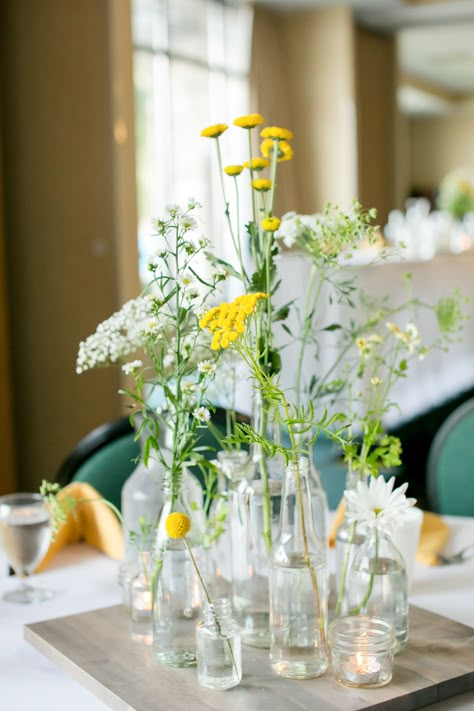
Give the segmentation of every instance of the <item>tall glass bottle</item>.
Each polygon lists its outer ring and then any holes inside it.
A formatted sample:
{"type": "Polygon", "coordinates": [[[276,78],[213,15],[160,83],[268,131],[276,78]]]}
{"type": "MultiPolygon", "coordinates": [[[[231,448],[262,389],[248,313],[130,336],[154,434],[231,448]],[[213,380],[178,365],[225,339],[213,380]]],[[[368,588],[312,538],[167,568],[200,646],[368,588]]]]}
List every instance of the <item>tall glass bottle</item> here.
{"type": "Polygon", "coordinates": [[[191,485],[192,479],[183,474],[179,494],[173,496],[170,489],[165,489],[165,500],[158,528],[152,577],[153,603],[153,647],[155,656],[160,663],[176,667],[188,667],[196,664],[196,647],[195,634],[196,624],[201,614],[202,598],[202,586],[183,539],[169,539],[164,528],[167,516],[174,511],[185,513],[191,521],[191,527],[186,537],[199,569],[203,567],[202,535],[203,529],[202,509],[197,511],[191,485]]]}
{"type": "MultiPolygon", "coordinates": [[[[280,456],[269,458],[260,446],[255,446],[252,451],[254,479],[242,479],[230,493],[232,552],[232,599],[235,617],[241,628],[243,644],[267,649],[270,645],[269,608],[269,573],[272,542],[278,530],[284,463],[280,456]]],[[[265,431],[267,439],[279,442],[279,431],[268,422],[269,414],[257,397],[253,425],[257,432],[265,431]]]]}
{"type": "Polygon", "coordinates": [[[328,666],[327,629],[327,604],[328,596],[327,571],[325,550],[318,540],[314,531],[308,475],[308,460],[301,457],[297,462],[290,462],[286,470],[282,498],[280,530],[273,547],[270,577],[271,642],[270,659],[274,671],[281,676],[302,679],[319,676],[325,672],[328,666]]]}
{"type": "MultiPolygon", "coordinates": [[[[346,590],[348,573],[355,557],[365,542],[366,538],[365,528],[361,524],[348,520],[346,516],[336,531],[336,577],[335,581],[336,595],[336,606],[335,613],[336,617],[348,615],[346,590]]],[[[346,490],[350,490],[354,489],[360,477],[357,473],[349,472],[346,478],[346,490]]]]}
{"type": "Polygon", "coordinates": [[[328,538],[328,528],[327,524],[328,516],[328,505],[326,493],[322,485],[319,474],[314,463],[313,451],[313,447],[310,443],[312,431],[305,433],[297,434],[297,438],[300,456],[305,457],[308,461],[308,479],[310,491],[313,517],[314,530],[318,539],[324,547],[326,547],[328,538]]]}
{"type": "Polygon", "coordinates": [[[350,615],[366,615],[386,619],[394,625],[397,640],[396,653],[402,650],[408,641],[408,610],[407,577],[403,557],[393,543],[389,534],[385,531],[372,528],[368,530],[366,541],[354,559],[350,568],[347,581],[346,592],[348,611],[350,615]]]}

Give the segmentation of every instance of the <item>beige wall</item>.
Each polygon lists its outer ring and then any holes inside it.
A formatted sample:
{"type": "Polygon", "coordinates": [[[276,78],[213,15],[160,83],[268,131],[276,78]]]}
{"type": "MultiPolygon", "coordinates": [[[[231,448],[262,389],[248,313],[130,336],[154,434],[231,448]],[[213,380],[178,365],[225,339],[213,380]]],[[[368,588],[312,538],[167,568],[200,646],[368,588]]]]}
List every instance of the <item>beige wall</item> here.
{"type": "MultiPolygon", "coordinates": [[[[79,341],[93,331],[98,323],[119,307],[122,295],[124,235],[118,240],[116,212],[117,192],[114,170],[117,164],[113,135],[114,119],[112,48],[110,40],[109,3],[105,0],[83,0],[69,3],[62,0],[21,0],[4,4],[0,27],[3,61],[5,214],[14,390],[15,435],[21,488],[34,488],[43,477],[53,478],[60,463],[77,441],[94,427],[120,414],[117,371],[98,371],[76,376],[75,361],[79,341]]],[[[133,272],[127,288],[138,285],[134,219],[128,233],[129,270],[133,272]]],[[[125,0],[119,5],[128,17],[129,3],[125,0]]]]}
{"type": "Polygon", "coordinates": [[[355,35],[355,70],[357,117],[357,146],[358,198],[365,207],[377,207],[379,224],[384,225],[389,212],[396,205],[396,176],[395,151],[397,111],[396,102],[396,51],[394,37],[379,34],[357,27],[355,35]]]}
{"type": "Polygon", "coordinates": [[[470,111],[466,111],[445,116],[422,119],[412,119],[410,123],[411,165],[411,181],[413,186],[420,189],[436,187],[444,176],[449,172],[458,168],[466,168],[474,173],[474,110],[470,111]]]}

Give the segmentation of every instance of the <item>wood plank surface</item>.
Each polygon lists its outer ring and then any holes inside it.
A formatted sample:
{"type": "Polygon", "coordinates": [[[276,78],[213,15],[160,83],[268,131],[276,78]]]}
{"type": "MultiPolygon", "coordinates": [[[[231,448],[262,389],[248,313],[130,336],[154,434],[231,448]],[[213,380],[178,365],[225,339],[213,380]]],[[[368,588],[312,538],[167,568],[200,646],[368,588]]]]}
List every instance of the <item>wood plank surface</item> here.
{"type": "Polygon", "coordinates": [[[223,703],[227,711],[356,711],[361,710],[410,711],[474,688],[474,629],[415,607],[410,608],[410,640],[404,652],[396,659],[392,681],[388,686],[377,689],[350,689],[336,683],[330,668],[324,676],[306,681],[293,681],[278,677],[271,671],[267,651],[243,647],[243,679],[241,684],[225,694],[201,688],[197,683],[195,669],[176,669],[162,666],[154,660],[151,646],[132,640],[131,621],[121,605],[67,617],[31,624],[25,627],[25,639],[116,711],[222,711],[223,703]]]}

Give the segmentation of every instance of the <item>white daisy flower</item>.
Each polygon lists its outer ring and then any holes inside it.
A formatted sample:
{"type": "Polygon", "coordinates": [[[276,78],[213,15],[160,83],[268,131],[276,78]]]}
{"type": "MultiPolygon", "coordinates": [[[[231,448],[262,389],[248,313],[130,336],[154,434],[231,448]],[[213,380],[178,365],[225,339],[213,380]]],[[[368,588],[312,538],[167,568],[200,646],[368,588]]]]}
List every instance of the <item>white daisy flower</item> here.
{"type": "Polygon", "coordinates": [[[129,375],[134,373],[139,368],[143,366],[143,362],[138,359],[133,361],[126,363],[122,365],[122,370],[125,374],[129,375]]]}
{"type": "Polygon", "coordinates": [[[192,414],[194,418],[201,422],[206,422],[210,420],[210,411],[205,407],[200,407],[195,409],[192,414]]]}
{"type": "Polygon", "coordinates": [[[210,360],[205,360],[197,363],[197,368],[198,372],[207,376],[210,376],[214,374],[216,370],[216,364],[211,362],[210,360]]]}
{"type": "Polygon", "coordinates": [[[187,208],[190,210],[196,209],[202,207],[201,203],[196,199],[192,197],[189,197],[187,201],[187,208]]]}
{"type": "Polygon", "coordinates": [[[408,509],[416,503],[416,499],[406,497],[405,493],[408,486],[408,482],[393,490],[395,479],[393,476],[387,483],[382,475],[376,478],[371,477],[369,484],[360,480],[356,486],[355,490],[345,490],[344,495],[347,505],[347,517],[352,520],[357,521],[371,527],[388,527],[403,516],[408,509]]]}
{"type": "Polygon", "coordinates": [[[179,228],[185,232],[196,229],[198,225],[197,220],[193,217],[189,215],[183,215],[179,216],[178,223],[179,228]]]}
{"type": "Polygon", "coordinates": [[[182,214],[182,208],[177,204],[168,204],[165,209],[171,218],[179,218],[182,214]]]}
{"type": "Polygon", "coordinates": [[[165,355],[165,356],[163,360],[163,364],[164,368],[168,368],[174,364],[175,358],[174,353],[170,352],[165,355]]]}

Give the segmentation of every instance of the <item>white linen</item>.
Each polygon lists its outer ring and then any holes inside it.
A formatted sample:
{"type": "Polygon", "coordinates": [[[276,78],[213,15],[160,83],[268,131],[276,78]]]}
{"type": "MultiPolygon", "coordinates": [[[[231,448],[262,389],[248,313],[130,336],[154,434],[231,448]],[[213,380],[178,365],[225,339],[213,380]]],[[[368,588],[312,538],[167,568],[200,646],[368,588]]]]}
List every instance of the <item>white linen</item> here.
{"type": "MultiPolygon", "coordinates": [[[[104,711],[108,708],[27,643],[23,639],[23,624],[77,613],[120,603],[120,596],[117,581],[118,564],[86,545],[69,546],[59,553],[49,569],[36,577],[36,584],[52,589],[57,593],[52,600],[31,606],[15,605],[0,600],[0,711],[104,711]]],[[[414,604],[457,621],[474,627],[474,557],[460,565],[431,568],[417,564],[410,600],[414,604]]],[[[445,552],[453,552],[474,541],[474,518],[445,517],[453,531],[445,552]]],[[[474,711],[474,690],[443,702],[424,707],[436,711],[474,711]]],[[[0,579],[0,592],[14,586],[15,579],[0,579]]]]}

